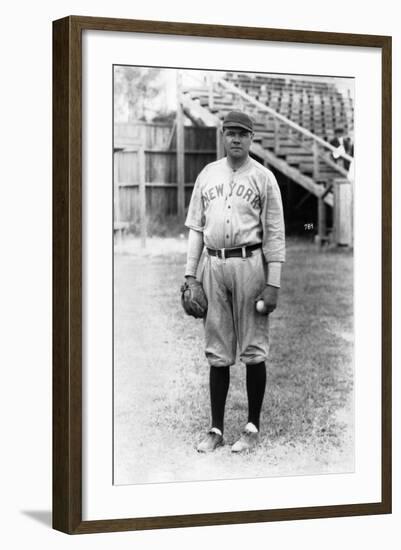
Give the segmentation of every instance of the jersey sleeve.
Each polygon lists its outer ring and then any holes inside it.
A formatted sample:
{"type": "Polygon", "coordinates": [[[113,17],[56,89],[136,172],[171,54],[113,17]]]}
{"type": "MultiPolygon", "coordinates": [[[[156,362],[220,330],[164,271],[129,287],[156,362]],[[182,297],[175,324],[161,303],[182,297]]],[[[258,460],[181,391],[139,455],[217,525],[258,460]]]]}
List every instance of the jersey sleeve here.
{"type": "Polygon", "coordinates": [[[266,262],[285,262],[285,230],[282,201],[279,187],[275,176],[270,172],[268,172],[264,200],[261,214],[263,233],[262,247],[266,262]]]}
{"type": "Polygon", "coordinates": [[[196,277],[197,270],[199,262],[203,249],[204,245],[203,240],[203,233],[190,229],[188,237],[187,254],[187,260],[185,268],[185,276],[191,276],[196,277]]]}
{"type": "Polygon", "coordinates": [[[187,215],[185,222],[185,226],[189,228],[194,230],[203,232],[205,224],[204,204],[203,203],[201,189],[201,175],[200,173],[194,185],[193,191],[191,197],[187,215]]]}

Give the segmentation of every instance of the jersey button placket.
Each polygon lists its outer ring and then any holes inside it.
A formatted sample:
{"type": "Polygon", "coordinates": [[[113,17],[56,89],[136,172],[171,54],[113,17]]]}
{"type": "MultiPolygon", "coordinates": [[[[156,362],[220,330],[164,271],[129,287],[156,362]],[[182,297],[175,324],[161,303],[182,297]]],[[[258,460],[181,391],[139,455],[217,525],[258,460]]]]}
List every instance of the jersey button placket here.
{"type": "Polygon", "coordinates": [[[227,248],[229,247],[230,233],[230,223],[228,219],[227,218],[225,225],[225,248],[227,248]]]}
{"type": "MultiPolygon", "coordinates": [[[[230,200],[227,206],[227,211],[226,226],[228,230],[227,229],[227,234],[230,234],[230,238],[231,238],[232,228],[232,206],[233,194],[235,186],[237,182],[235,176],[236,170],[233,171],[232,182],[232,189],[231,193],[230,200]]],[[[230,246],[232,246],[233,245],[231,241],[230,246]]]]}
{"type": "Polygon", "coordinates": [[[225,239],[225,247],[228,248],[231,246],[231,221],[232,207],[231,203],[232,199],[232,193],[235,185],[234,170],[231,177],[230,191],[226,200],[226,204],[225,221],[224,225],[225,239]]]}
{"type": "Polygon", "coordinates": [[[225,246],[228,247],[230,246],[231,230],[231,215],[232,211],[230,202],[229,204],[228,202],[226,209],[225,226],[225,246]]]}

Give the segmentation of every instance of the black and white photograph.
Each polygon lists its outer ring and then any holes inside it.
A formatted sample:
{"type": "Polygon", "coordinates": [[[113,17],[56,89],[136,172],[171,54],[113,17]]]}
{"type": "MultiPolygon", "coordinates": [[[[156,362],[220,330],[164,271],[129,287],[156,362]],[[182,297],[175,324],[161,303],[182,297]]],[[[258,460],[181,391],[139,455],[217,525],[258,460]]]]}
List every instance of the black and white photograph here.
{"type": "Polygon", "coordinates": [[[401,368],[401,154],[401,33],[398,2],[386,0],[373,10],[361,1],[338,0],[326,10],[320,0],[233,3],[228,1],[110,2],[22,2],[5,3],[3,32],[2,141],[2,327],[1,364],[6,375],[2,395],[2,538],[5,550],[111,550],[243,550],[255,545],[272,550],[399,550],[401,535],[401,368]]]}
{"type": "Polygon", "coordinates": [[[354,78],[333,75],[256,73],[126,65],[113,65],[113,251],[113,484],[120,485],[353,473],[355,467],[353,254],[354,146],[354,78]]]}

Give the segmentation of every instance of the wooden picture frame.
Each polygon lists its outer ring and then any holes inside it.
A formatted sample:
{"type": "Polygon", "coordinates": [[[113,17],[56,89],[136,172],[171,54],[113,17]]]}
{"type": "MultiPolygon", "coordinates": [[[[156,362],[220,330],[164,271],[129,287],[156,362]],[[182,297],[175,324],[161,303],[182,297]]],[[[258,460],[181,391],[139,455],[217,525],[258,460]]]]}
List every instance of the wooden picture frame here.
{"type": "Polygon", "coordinates": [[[391,37],[381,36],[197,24],[71,16],[53,22],[53,528],[71,534],[276,521],[391,513],[391,37]],[[281,42],[324,45],[355,46],[362,48],[376,48],[381,51],[382,69],[382,251],[382,357],[381,372],[382,390],[381,401],[382,405],[381,474],[382,493],[380,501],[369,503],[243,511],[82,521],[82,248],[82,32],[86,30],[100,30],[110,32],[141,33],[281,42]]]}

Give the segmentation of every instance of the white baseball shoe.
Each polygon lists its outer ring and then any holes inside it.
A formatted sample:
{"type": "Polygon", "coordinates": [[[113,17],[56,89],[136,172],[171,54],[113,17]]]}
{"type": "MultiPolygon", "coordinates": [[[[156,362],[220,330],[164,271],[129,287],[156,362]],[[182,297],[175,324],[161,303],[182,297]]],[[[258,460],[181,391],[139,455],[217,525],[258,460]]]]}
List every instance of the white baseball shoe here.
{"type": "Polygon", "coordinates": [[[259,433],[255,425],[249,422],[245,427],[245,428],[239,439],[234,444],[231,449],[231,451],[237,453],[241,453],[248,452],[253,449],[258,445],[259,441],[259,433]]]}
{"type": "Polygon", "coordinates": [[[216,428],[212,428],[207,434],[205,438],[198,444],[197,449],[198,452],[206,453],[215,451],[219,447],[224,445],[224,439],[222,434],[220,430],[216,428]]]}

